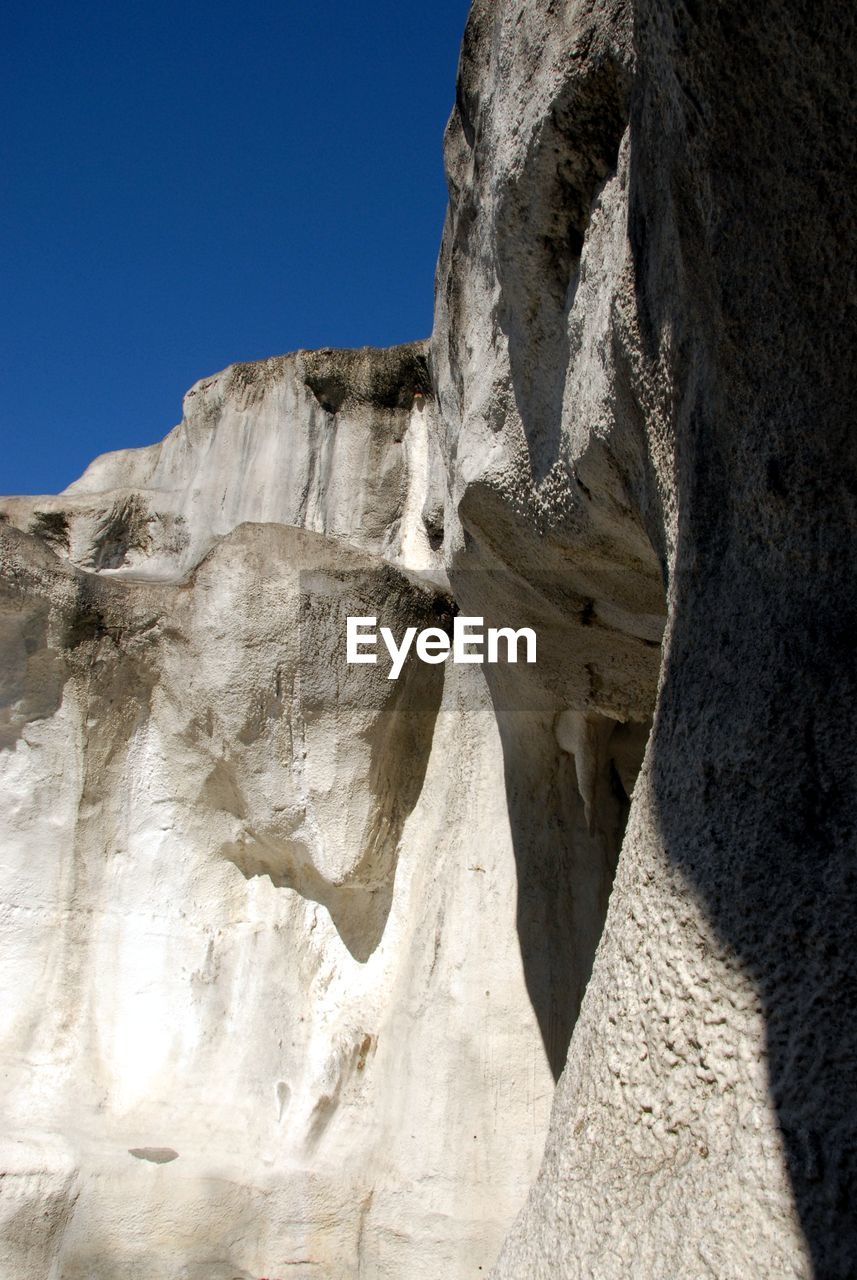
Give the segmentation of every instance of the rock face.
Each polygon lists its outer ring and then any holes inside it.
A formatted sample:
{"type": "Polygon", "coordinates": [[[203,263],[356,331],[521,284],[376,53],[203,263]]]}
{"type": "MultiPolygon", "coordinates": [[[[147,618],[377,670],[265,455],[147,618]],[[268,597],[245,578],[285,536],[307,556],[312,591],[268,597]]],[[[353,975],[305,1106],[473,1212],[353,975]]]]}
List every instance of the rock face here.
{"type": "Polygon", "coordinates": [[[252,364],[238,364],[196,384],[185,396],[183,421],[158,445],[108,454],[95,460],[79,480],[57,498],[5,499],[6,518],[47,541],[54,551],[89,571],[113,570],[148,578],[177,579],[194,568],[219,539],[245,522],[271,522],[306,528],[365,549],[398,564],[443,575],[440,547],[443,531],[421,505],[437,501],[429,485],[429,424],[432,416],[426,344],[417,343],[387,350],[301,352],[252,364]]]}
{"type": "MultiPolygon", "coordinates": [[[[848,194],[855,172],[853,97],[857,59],[854,16],[839,5],[708,6],[486,4],[472,10],[447,146],[451,201],[441,261],[434,351],[450,487],[450,578],[461,609],[521,610],[559,633],[539,677],[560,712],[558,744],[573,751],[590,825],[603,826],[599,766],[618,729],[655,713],[604,928],[556,1098],[542,1172],[496,1266],[497,1277],[852,1276],[857,1262],[854,1222],[857,1053],[851,1019],[855,794],[854,548],[857,483],[853,355],[854,269],[848,194]],[[650,650],[658,597],[668,606],[660,674],[650,650]]],[[[557,834],[557,767],[547,740],[519,734],[493,681],[508,777],[530,787],[515,856],[555,858],[566,923],[593,909],[574,895],[582,847],[572,831],[557,834]]]]}
{"type": "Polygon", "coordinates": [[[383,351],[302,353],[229,369],[188,393],[183,422],[160,445],[101,458],[62,496],[3,500],[2,901],[4,1129],[0,1256],[9,1277],[217,1280],[266,1276],[511,1278],[852,1277],[856,1263],[853,951],[856,439],[852,417],[854,269],[848,196],[854,181],[855,18],[840,5],[715,6],[475,0],[445,147],[450,192],[432,342],[383,351]],[[400,680],[344,661],[344,617],[377,614],[390,627],[450,626],[454,610],[538,631],[537,666],[407,666],[400,680]]]}
{"type": "Polygon", "coordinates": [[[514,864],[497,727],[479,671],[409,662],[395,683],[383,665],[345,665],[345,616],[376,615],[400,637],[406,625],[450,627],[452,612],[440,550],[442,513],[429,480],[434,403],[426,385],[426,350],[420,346],[386,352],[310,353],[224,373],[189,394],[184,422],[159,447],[101,458],[62,496],[4,502],[3,557],[3,1044],[4,1102],[0,1252],[3,1277],[143,1277],[410,1276],[486,1274],[538,1168],[553,1084],[516,944],[514,864]]]}

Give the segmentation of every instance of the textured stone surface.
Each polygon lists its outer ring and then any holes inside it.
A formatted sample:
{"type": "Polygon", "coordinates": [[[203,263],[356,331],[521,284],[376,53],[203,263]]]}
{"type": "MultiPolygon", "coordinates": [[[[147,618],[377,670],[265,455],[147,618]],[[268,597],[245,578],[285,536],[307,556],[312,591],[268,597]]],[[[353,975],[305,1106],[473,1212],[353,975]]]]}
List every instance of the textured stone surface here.
{"type": "MultiPolygon", "coordinates": [[[[499,562],[508,576],[492,574],[496,612],[521,608],[524,577],[530,616],[553,615],[566,649],[539,674],[564,704],[557,741],[574,755],[584,800],[598,766],[599,715],[639,721],[653,706],[643,620],[666,598],[668,618],[651,741],[636,789],[606,923],[554,1106],[543,1170],[496,1268],[497,1277],[853,1276],[857,1253],[853,1224],[856,1054],[851,1018],[855,799],[853,704],[855,461],[853,390],[854,266],[847,194],[854,177],[855,19],[842,5],[774,6],[545,5],[509,2],[473,5],[447,148],[451,198],[441,263],[434,354],[451,487],[450,578],[463,612],[475,604],[469,568],[499,562]],[[587,735],[594,767],[579,768],[587,735]]],[[[556,841],[558,806],[546,791],[525,812],[519,845],[554,851],[557,878],[571,874],[563,920],[572,922],[581,844],[569,830],[556,841]]],[[[522,754],[508,729],[503,735],[507,775],[519,778],[522,754]]]]}
{"type": "Polygon", "coordinates": [[[8,1276],[220,1280],[263,1276],[460,1277],[492,1273],[500,1280],[851,1277],[855,1270],[854,818],[855,532],[857,525],[853,244],[855,17],[832,0],[815,7],[475,0],[466,32],[445,154],[450,192],[432,341],[382,352],[306,352],[227,370],[189,392],[183,422],[161,445],[100,458],[63,496],[3,500],[2,708],[3,1118],[0,1255],[8,1276]],[[345,613],[380,613],[394,628],[451,622],[450,591],[462,613],[539,632],[537,667],[407,668],[399,683],[342,662],[345,613]]]}
{"type": "Polygon", "coordinates": [[[0,1275],[45,1278],[331,1276],[464,1276],[488,1270],[538,1168],[553,1084],[516,946],[514,869],[497,728],[480,674],[409,662],[396,683],[378,666],[345,666],[345,615],[377,614],[392,629],[451,623],[432,495],[424,350],[307,354],[210,380],[189,397],[185,422],[159,447],[101,458],[66,495],[3,503],[12,519],[0,527],[3,572],[2,865],[3,1092],[0,1275]],[[97,569],[91,515],[123,502],[150,532],[97,569]],[[312,393],[294,408],[295,366],[309,371],[326,399],[337,376],[341,403],[322,409],[312,393]],[[160,540],[149,512],[185,513],[186,542],[177,548],[160,540]],[[266,390],[247,408],[239,383],[266,390]],[[57,544],[58,510],[74,533],[57,544]],[[323,454],[327,478],[308,501],[323,454]],[[199,400],[220,405],[207,424],[199,400]]]}
{"type": "Polygon", "coordinates": [[[428,493],[428,435],[435,404],[428,392],[427,344],[417,343],[389,349],[301,352],[248,364],[237,364],[196,384],[185,396],[182,422],[160,443],[147,448],[117,451],[94,460],[82,477],[57,497],[4,499],[6,519],[47,541],[54,551],[86,569],[157,578],[177,578],[194,567],[219,539],[245,521],[282,523],[310,529],[443,579],[438,530],[422,521],[422,506],[428,493]]]}

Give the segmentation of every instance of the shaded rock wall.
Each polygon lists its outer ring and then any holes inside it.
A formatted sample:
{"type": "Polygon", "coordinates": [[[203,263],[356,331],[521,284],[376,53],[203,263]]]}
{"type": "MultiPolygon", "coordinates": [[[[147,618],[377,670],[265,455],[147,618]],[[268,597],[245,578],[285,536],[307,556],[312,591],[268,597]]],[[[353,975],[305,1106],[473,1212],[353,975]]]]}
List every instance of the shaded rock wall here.
{"type": "MultiPolygon", "coordinates": [[[[584,802],[598,769],[599,716],[633,725],[654,708],[654,728],[634,796],[603,935],[558,1090],[542,1173],[496,1267],[497,1277],[852,1275],[856,1054],[850,1015],[855,796],[852,659],[856,450],[853,403],[853,277],[848,192],[854,176],[855,22],[842,8],[616,5],[537,6],[511,2],[473,6],[446,148],[451,199],[441,259],[434,355],[457,535],[450,536],[450,579],[464,613],[483,605],[470,570],[492,564],[495,613],[527,607],[532,617],[552,615],[559,639],[540,665],[540,685],[555,691],[584,802]],[[647,621],[667,601],[663,660],[646,650],[647,621]],[[589,735],[589,766],[581,764],[581,715],[589,735]]],[[[558,937],[580,909],[580,840],[563,815],[570,783],[557,787],[547,733],[509,728],[508,691],[489,677],[503,737],[510,796],[536,751],[541,754],[516,843],[521,893],[534,855],[546,859],[536,876],[546,905],[563,884],[558,937]]],[[[573,949],[568,944],[550,984],[578,1006],[573,949]]]]}

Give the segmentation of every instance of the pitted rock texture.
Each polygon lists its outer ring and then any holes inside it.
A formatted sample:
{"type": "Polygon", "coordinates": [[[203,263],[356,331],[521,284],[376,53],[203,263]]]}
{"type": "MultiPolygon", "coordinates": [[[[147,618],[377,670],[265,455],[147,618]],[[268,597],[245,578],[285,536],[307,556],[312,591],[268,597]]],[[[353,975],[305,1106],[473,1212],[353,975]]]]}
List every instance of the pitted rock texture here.
{"type": "MultiPolygon", "coordinates": [[[[853,399],[854,280],[853,231],[855,20],[842,5],[741,6],[477,3],[471,13],[446,147],[451,201],[441,258],[433,355],[450,492],[447,525],[450,580],[461,610],[551,619],[556,641],[537,675],[558,717],[556,745],[572,755],[590,830],[601,809],[592,782],[610,755],[605,716],[631,728],[652,712],[655,723],[634,795],[604,928],[556,1096],[542,1172],[493,1274],[500,1278],[852,1276],[857,1265],[854,1224],[857,1052],[850,1013],[855,818],[853,617],[857,476],[853,399]],[[663,603],[667,613],[662,656],[646,653],[663,603]]],[[[512,817],[520,884],[545,851],[568,888],[555,937],[579,911],[581,837],[562,822],[568,779],[557,786],[546,735],[518,734],[505,679],[488,675],[503,739],[510,798],[541,742],[529,804],[512,817]]]]}

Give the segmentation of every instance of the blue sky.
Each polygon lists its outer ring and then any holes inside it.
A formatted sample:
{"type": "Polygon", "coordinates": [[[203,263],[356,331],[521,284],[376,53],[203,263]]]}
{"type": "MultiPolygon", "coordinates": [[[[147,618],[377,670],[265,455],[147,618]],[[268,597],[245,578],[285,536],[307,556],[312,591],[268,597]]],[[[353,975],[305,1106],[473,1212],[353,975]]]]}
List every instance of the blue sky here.
{"type": "Polygon", "coordinates": [[[454,98],[455,68],[469,0],[319,0],[314,3],[116,2],[13,0],[6,6],[0,64],[0,110],[4,124],[0,153],[0,285],[4,302],[0,324],[0,493],[50,493],[65,487],[101,451],[159,440],[179,419],[182,394],[195,380],[236,360],[251,360],[303,346],[389,344],[428,335],[431,325],[433,276],[446,200],[442,167],[442,132],[454,98]]]}

